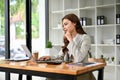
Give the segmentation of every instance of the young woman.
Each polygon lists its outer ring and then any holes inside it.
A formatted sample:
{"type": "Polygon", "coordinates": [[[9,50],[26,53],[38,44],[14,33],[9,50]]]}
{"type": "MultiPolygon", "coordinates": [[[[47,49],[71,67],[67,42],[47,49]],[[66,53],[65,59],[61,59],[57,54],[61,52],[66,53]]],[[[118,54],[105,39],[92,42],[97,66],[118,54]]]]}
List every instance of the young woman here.
{"type": "MultiPolygon", "coordinates": [[[[74,63],[75,62],[88,62],[88,52],[90,49],[91,42],[90,38],[83,29],[80,23],[80,21],[78,17],[74,14],[67,14],[69,15],[65,15],[62,19],[62,23],[64,32],[65,32],[64,37],[64,45],[59,53],[59,55],[57,57],[63,56],[67,54],[68,52],[69,56],[70,57],[71,57],[74,63]]],[[[78,80],[95,80],[95,78],[92,73],[87,73],[89,74],[86,74],[80,77],[78,77],[78,80]]],[[[56,58],[54,55],[54,57],[52,56],[44,56],[39,59],[47,59],[56,58]]],[[[47,79],[50,80],[54,80],[52,79],[47,79]]]]}

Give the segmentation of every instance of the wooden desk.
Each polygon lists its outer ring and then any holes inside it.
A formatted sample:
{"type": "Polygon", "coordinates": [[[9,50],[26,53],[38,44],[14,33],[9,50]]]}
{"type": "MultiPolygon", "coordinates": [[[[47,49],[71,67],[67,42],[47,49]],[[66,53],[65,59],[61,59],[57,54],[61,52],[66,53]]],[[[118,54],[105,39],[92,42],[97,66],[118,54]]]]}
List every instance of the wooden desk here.
{"type": "MultiPolygon", "coordinates": [[[[33,64],[26,62],[4,62],[6,63],[1,63],[0,66],[0,71],[11,73],[15,73],[24,74],[31,76],[34,76],[32,75],[37,76],[48,77],[57,79],[58,77],[58,79],[71,80],[77,80],[77,76],[83,75],[83,74],[94,71],[98,70],[99,74],[98,75],[98,80],[103,80],[103,75],[105,64],[103,63],[97,64],[90,66],[80,66],[68,65],[64,63],[60,64],[62,65],[58,65],[42,64],[37,64],[31,63],[33,64]],[[22,65],[20,65],[24,63],[26,63],[26,66],[22,65]]],[[[10,79],[6,77],[6,80],[10,80],[10,79]]]]}

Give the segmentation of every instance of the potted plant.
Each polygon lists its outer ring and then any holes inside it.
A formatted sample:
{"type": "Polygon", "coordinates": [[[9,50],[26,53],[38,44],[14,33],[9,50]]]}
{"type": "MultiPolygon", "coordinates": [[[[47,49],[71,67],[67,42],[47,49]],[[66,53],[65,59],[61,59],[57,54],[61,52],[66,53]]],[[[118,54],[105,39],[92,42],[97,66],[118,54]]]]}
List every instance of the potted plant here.
{"type": "Polygon", "coordinates": [[[98,62],[106,63],[104,55],[103,56],[102,54],[100,59],[98,59],[98,62]]]}
{"type": "Polygon", "coordinates": [[[89,56],[88,61],[91,62],[95,62],[95,59],[92,55],[90,51],[88,51],[89,56]]]}
{"type": "Polygon", "coordinates": [[[101,55],[101,59],[104,59],[104,57],[105,56],[101,55]]]}
{"type": "Polygon", "coordinates": [[[99,62],[106,63],[105,60],[104,56],[102,54],[100,58],[93,58],[91,53],[89,53],[90,58],[88,58],[88,61],[91,62],[99,62]]]}
{"type": "Polygon", "coordinates": [[[46,43],[46,47],[45,51],[47,55],[50,55],[52,47],[53,47],[52,42],[48,40],[46,43]]]}
{"type": "Polygon", "coordinates": [[[46,44],[46,48],[52,48],[53,46],[52,47],[52,42],[48,40],[46,44]]]}
{"type": "Polygon", "coordinates": [[[116,58],[112,57],[111,56],[112,63],[114,63],[114,59],[116,58]]]}

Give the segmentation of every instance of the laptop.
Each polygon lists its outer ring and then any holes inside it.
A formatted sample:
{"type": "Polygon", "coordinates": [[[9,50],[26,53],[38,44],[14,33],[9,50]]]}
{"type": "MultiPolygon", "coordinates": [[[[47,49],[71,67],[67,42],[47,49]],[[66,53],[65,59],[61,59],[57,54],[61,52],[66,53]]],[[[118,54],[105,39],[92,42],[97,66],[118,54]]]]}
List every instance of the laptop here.
{"type": "Polygon", "coordinates": [[[25,54],[21,55],[23,54],[16,56],[18,57],[15,57],[8,60],[13,61],[24,61],[32,59],[31,58],[37,62],[37,63],[41,63],[54,64],[60,64],[64,61],[62,60],[52,60],[54,59],[48,60],[35,60],[33,56],[32,55],[32,54],[29,50],[26,45],[21,45],[22,49],[24,50],[25,54]]]}
{"type": "Polygon", "coordinates": [[[30,60],[32,56],[31,52],[29,50],[26,45],[21,45],[22,49],[23,49],[23,53],[17,53],[13,58],[7,59],[5,60],[12,61],[23,61],[30,60]]]}
{"type": "Polygon", "coordinates": [[[31,52],[29,50],[27,46],[25,45],[21,45],[21,46],[23,49],[27,57],[31,58],[32,57],[33,57],[31,52]]]}

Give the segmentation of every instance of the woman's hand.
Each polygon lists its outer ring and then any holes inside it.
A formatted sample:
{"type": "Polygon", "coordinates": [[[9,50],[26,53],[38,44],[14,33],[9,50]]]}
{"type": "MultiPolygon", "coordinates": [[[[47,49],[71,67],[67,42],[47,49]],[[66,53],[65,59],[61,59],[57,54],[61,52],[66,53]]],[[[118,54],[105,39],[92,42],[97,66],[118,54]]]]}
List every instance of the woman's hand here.
{"type": "Polygon", "coordinates": [[[51,57],[49,56],[43,56],[39,58],[39,60],[46,61],[47,60],[51,60],[51,57]]]}
{"type": "Polygon", "coordinates": [[[73,39],[71,34],[69,34],[71,33],[67,31],[64,36],[68,39],[68,40],[70,43],[73,39]]]}

